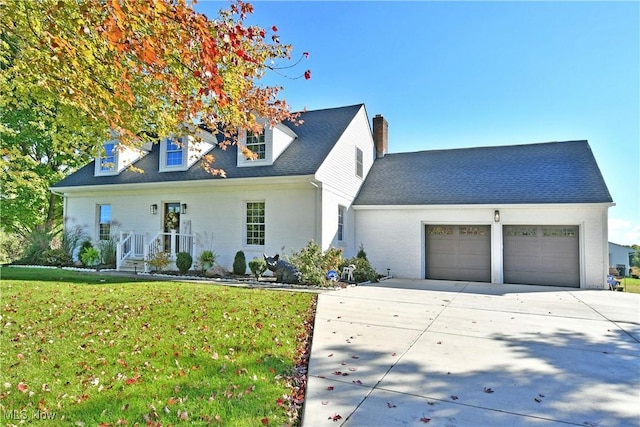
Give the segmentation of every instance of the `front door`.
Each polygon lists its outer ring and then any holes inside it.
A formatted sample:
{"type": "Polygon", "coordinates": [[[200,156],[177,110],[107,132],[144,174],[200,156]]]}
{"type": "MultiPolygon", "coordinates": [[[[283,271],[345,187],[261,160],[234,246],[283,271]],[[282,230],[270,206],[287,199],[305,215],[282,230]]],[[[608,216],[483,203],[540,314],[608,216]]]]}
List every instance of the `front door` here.
{"type": "MultiPolygon", "coordinates": [[[[165,209],[163,229],[165,233],[171,233],[172,229],[176,229],[176,233],[179,233],[180,225],[180,203],[165,203],[165,209]]],[[[171,243],[170,236],[166,235],[164,245],[165,251],[171,251],[171,243]]],[[[179,238],[180,237],[176,236],[176,253],[180,251],[179,246],[179,238]]]]}

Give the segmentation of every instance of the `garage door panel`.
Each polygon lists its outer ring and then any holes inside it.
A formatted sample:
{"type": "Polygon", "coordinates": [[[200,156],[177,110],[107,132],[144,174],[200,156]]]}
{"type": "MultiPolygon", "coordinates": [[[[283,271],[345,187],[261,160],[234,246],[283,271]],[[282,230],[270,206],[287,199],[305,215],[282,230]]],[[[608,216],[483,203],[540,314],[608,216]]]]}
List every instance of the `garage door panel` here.
{"type": "Polygon", "coordinates": [[[503,249],[504,279],[505,283],[512,283],[579,287],[580,272],[578,226],[570,226],[510,225],[503,227],[503,249]]]}
{"type": "Polygon", "coordinates": [[[467,269],[482,270],[486,268],[486,255],[473,255],[475,254],[465,255],[461,254],[459,257],[459,262],[460,268],[467,269]]]}
{"type": "Polygon", "coordinates": [[[458,280],[488,282],[491,280],[490,235],[490,226],[436,226],[428,225],[425,227],[426,233],[426,278],[445,280],[458,280]]]}

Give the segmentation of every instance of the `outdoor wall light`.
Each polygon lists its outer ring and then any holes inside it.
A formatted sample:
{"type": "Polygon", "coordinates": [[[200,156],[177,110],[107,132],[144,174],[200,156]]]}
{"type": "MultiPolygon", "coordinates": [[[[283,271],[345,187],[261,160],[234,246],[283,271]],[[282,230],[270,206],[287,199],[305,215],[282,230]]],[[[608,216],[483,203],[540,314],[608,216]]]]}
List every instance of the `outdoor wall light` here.
{"type": "Polygon", "coordinates": [[[152,215],[156,215],[158,211],[158,205],[156,204],[151,204],[150,207],[150,212],[152,215]]]}
{"type": "Polygon", "coordinates": [[[187,214],[187,204],[182,204],[181,207],[181,214],[187,214]]]}
{"type": "Polygon", "coordinates": [[[494,221],[496,222],[500,222],[500,212],[499,210],[495,210],[494,213],[494,221]]]}

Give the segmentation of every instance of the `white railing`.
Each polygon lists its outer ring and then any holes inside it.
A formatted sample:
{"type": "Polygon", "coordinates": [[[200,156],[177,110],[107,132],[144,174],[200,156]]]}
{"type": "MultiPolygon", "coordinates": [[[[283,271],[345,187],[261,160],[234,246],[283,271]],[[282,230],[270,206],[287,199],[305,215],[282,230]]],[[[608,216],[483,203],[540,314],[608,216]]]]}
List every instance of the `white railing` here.
{"type": "MultiPolygon", "coordinates": [[[[144,251],[143,256],[144,260],[149,260],[154,258],[158,253],[163,252],[169,253],[170,261],[175,262],[177,252],[187,252],[193,257],[195,257],[195,240],[193,235],[182,234],[178,233],[174,230],[170,232],[159,232],[150,240],[148,244],[144,245],[144,251]]],[[[146,261],[144,272],[149,272],[149,265],[146,261]]]]}
{"type": "Polygon", "coordinates": [[[140,234],[136,234],[132,231],[127,232],[120,232],[120,238],[116,248],[116,269],[119,270],[126,259],[131,258],[139,257],[143,256],[144,250],[144,236],[140,234]]]}

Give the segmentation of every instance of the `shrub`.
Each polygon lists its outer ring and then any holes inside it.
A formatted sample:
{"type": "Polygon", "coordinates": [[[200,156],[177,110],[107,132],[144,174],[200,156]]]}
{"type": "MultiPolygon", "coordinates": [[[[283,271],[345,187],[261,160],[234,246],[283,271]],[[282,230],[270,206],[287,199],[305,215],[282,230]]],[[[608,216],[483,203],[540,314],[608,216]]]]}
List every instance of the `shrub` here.
{"type": "Polygon", "coordinates": [[[318,245],[312,239],[300,252],[294,253],[289,257],[289,261],[299,270],[302,276],[302,282],[316,286],[323,286],[327,284],[326,273],[330,270],[338,270],[342,260],[342,250],[337,248],[330,248],[323,253],[318,245]]]}
{"type": "Polygon", "coordinates": [[[162,271],[169,265],[170,261],[170,253],[166,252],[159,251],[152,255],[150,257],[146,262],[157,271],[162,271]]]}
{"type": "Polygon", "coordinates": [[[266,261],[262,258],[256,257],[249,262],[249,268],[256,279],[259,279],[262,275],[267,269],[266,261]]]}
{"type": "Polygon", "coordinates": [[[193,262],[193,258],[189,253],[185,252],[179,252],[176,256],[176,265],[181,274],[188,272],[191,267],[193,262]]]}
{"type": "Polygon", "coordinates": [[[359,250],[356,256],[356,258],[365,259],[366,261],[367,257],[366,252],[365,253],[364,249],[362,242],[359,247],[359,250]]]}
{"type": "Polygon", "coordinates": [[[79,245],[82,240],[86,241],[88,237],[83,228],[79,226],[73,227],[65,227],[61,234],[60,239],[60,248],[65,252],[73,259],[74,254],[79,245]]]}
{"type": "Polygon", "coordinates": [[[246,260],[245,255],[243,251],[238,251],[235,256],[234,258],[233,267],[233,273],[236,275],[244,275],[246,271],[246,260]]]}
{"type": "Polygon", "coordinates": [[[101,258],[100,253],[97,249],[90,246],[91,247],[81,249],[80,254],[80,259],[85,266],[97,266],[101,258]]]}
{"type": "Polygon", "coordinates": [[[102,240],[98,242],[97,246],[101,254],[101,260],[102,264],[110,266],[115,267],[116,263],[116,258],[117,242],[114,236],[110,236],[110,238],[106,240],[102,240]]]}
{"type": "Polygon", "coordinates": [[[78,254],[78,258],[84,265],[88,265],[83,260],[83,256],[85,252],[89,249],[94,249],[92,244],[90,240],[89,241],[88,239],[83,241],[80,247],[78,254]]]}
{"type": "Polygon", "coordinates": [[[62,248],[58,248],[56,249],[51,249],[44,252],[44,264],[52,266],[58,266],[58,267],[71,265],[73,261],[71,256],[62,248]]]}
{"type": "Polygon", "coordinates": [[[19,261],[20,264],[45,264],[45,253],[50,249],[51,237],[45,230],[35,230],[29,234],[26,239],[25,246],[22,258],[19,261]]]}

